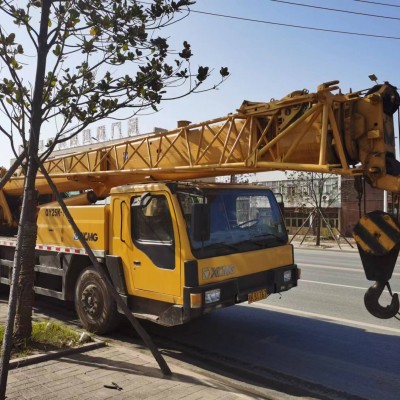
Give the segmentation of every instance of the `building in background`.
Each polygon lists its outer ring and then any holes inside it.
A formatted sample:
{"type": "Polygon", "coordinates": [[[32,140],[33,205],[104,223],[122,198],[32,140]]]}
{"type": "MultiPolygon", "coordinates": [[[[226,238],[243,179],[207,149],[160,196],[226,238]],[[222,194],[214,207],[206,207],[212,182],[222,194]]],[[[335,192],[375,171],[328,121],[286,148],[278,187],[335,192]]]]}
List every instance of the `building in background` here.
{"type": "Polygon", "coordinates": [[[316,191],[322,188],[320,205],[326,220],[321,220],[321,236],[330,237],[327,223],[335,234],[342,234],[349,237],[355,225],[363,213],[375,210],[383,210],[383,204],[384,198],[383,191],[372,188],[365,183],[365,194],[360,202],[358,193],[354,186],[354,178],[325,174],[322,182],[318,182],[319,175],[314,176],[314,182],[307,182],[304,176],[296,180],[296,174],[281,172],[276,172],[260,173],[252,176],[251,181],[270,187],[273,192],[282,194],[285,206],[284,216],[287,229],[289,234],[293,235],[303,226],[298,234],[305,234],[309,229],[309,234],[315,235],[316,224],[312,223],[316,215],[311,215],[317,204],[315,200],[311,199],[310,187],[311,183],[317,187],[316,191]]]}
{"type": "Polygon", "coordinates": [[[366,182],[364,186],[365,190],[365,196],[360,200],[358,199],[357,192],[354,188],[354,177],[341,177],[341,206],[340,210],[341,214],[341,230],[344,235],[351,236],[351,233],[355,225],[359,220],[361,215],[376,210],[384,210],[384,191],[373,188],[366,182]]]}

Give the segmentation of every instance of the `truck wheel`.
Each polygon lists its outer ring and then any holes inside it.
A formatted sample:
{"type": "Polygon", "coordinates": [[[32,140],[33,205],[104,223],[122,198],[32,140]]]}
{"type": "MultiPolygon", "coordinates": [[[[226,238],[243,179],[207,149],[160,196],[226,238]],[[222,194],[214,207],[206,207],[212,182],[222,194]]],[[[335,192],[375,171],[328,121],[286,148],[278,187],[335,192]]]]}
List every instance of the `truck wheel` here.
{"type": "Polygon", "coordinates": [[[93,333],[102,334],[109,332],[117,328],[119,321],[119,316],[116,303],[105,283],[97,272],[92,268],[86,268],[80,275],[77,282],[75,293],[75,307],[80,320],[84,328],[93,333]]]}

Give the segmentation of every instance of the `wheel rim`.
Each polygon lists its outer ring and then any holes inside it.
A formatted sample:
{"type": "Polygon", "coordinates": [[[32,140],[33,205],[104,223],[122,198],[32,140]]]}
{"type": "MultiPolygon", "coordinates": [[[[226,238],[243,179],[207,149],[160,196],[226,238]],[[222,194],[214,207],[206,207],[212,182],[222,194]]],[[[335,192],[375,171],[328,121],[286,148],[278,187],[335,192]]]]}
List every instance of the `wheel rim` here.
{"type": "Polygon", "coordinates": [[[81,297],[81,304],[83,309],[88,316],[92,318],[95,318],[101,314],[103,309],[103,298],[99,289],[96,285],[87,285],[83,291],[81,297]]]}

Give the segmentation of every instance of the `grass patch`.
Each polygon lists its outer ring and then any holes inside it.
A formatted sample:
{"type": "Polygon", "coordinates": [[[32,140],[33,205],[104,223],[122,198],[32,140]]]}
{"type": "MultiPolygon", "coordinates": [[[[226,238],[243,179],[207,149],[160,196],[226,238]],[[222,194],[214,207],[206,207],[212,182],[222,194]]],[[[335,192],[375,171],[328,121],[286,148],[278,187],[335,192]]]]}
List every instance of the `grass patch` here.
{"type": "MultiPolygon", "coordinates": [[[[82,343],[79,342],[80,334],[68,327],[60,323],[52,321],[44,321],[42,322],[32,322],[32,334],[29,339],[25,340],[14,341],[11,356],[11,358],[18,358],[30,355],[42,353],[53,350],[77,347],[82,343]]],[[[1,345],[4,335],[4,326],[0,326],[0,335],[1,345]]]]}

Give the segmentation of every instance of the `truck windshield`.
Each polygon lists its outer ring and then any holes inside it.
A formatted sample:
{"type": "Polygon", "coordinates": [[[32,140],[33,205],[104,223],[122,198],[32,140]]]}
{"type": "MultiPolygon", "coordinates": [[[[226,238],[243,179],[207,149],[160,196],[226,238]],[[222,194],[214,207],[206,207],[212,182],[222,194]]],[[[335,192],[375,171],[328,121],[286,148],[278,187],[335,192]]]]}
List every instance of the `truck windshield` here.
{"type": "Polygon", "coordinates": [[[186,221],[193,253],[198,258],[242,252],[277,246],[287,243],[288,238],[280,209],[272,192],[267,189],[238,188],[233,189],[204,189],[201,194],[197,191],[186,190],[178,192],[178,196],[186,221]],[[205,241],[195,241],[192,237],[190,228],[192,204],[205,202],[208,204],[210,212],[210,239],[205,241]]]}

